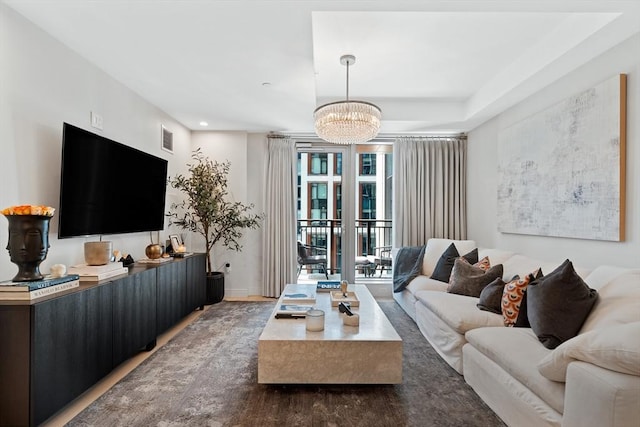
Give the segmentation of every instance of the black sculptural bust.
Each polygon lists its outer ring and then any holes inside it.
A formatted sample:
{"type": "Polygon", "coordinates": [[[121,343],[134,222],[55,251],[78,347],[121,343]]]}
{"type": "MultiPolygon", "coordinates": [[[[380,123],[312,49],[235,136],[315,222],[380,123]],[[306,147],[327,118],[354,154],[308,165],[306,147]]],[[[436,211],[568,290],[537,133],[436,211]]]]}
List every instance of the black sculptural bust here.
{"type": "Polygon", "coordinates": [[[39,266],[46,257],[50,246],[48,236],[50,216],[38,215],[6,215],[9,222],[9,234],[7,248],[9,252],[11,262],[17,265],[19,270],[17,275],[12,279],[17,282],[26,281],[42,280],[43,276],[40,272],[39,266]]]}

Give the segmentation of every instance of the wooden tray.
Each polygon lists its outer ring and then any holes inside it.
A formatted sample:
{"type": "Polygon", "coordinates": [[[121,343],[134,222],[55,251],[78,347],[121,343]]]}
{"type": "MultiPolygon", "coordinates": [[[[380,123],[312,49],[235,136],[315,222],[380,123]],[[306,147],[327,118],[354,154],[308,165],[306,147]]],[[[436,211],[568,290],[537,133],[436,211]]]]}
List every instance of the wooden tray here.
{"type": "Polygon", "coordinates": [[[347,302],[351,304],[351,307],[358,307],[360,302],[355,292],[351,291],[346,292],[347,297],[343,296],[342,291],[332,291],[330,294],[332,307],[337,307],[340,302],[347,302]]]}

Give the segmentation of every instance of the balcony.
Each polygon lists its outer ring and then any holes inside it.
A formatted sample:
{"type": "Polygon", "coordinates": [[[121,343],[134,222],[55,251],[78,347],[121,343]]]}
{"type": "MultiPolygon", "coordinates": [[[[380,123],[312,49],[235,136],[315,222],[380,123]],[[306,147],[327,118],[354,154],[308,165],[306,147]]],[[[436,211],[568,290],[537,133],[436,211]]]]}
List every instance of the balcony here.
{"type": "MultiPolygon", "coordinates": [[[[390,254],[392,221],[375,219],[356,219],[356,283],[386,283],[392,280],[390,254]]],[[[341,264],[342,256],[341,251],[342,221],[333,219],[303,219],[297,221],[297,238],[300,242],[320,248],[326,251],[327,265],[327,273],[330,279],[339,280],[341,276],[341,264]]],[[[304,266],[298,278],[299,283],[311,282],[315,283],[318,280],[326,280],[325,275],[318,266],[304,266]]]]}

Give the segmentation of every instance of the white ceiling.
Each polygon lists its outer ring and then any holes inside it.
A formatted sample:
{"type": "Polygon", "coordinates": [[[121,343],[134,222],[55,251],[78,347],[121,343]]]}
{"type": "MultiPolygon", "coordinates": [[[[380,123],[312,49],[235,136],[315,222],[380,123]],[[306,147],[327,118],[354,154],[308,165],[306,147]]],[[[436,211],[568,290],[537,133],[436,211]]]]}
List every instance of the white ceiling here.
{"type": "Polygon", "coordinates": [[[169,0],[162,1],[140,0],[3,0],[6,4],[100,68],[191,129],[233,130],[263,132],[309,133],[313,131],[312,111],[322,103],[345,99],[346,68],[338,61],[342,54],[354,54],[357,62],[350,69],[350,98],[377,103],[383,111],[382,133],[406,133],[467,131],[640,31],[640,1],[485,0],[413,1],[393,0],[365,1],[169,0]],[[206,128],[199,125],[202,120],[210,123],[206,128]]]}

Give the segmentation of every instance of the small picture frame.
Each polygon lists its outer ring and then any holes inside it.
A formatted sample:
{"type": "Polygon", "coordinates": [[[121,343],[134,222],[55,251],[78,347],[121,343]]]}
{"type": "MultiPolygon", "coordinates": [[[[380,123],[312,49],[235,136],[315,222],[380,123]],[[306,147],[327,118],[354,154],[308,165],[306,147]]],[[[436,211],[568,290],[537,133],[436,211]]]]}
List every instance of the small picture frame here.
{"type": "Polygon", "coordinates": [[[179,235],[169,235],[170,243],[174,253],[175,251],[176,253],[177,249],[184,243],[181,240],[179,235]]]}
{"type": "Polygon", "coordinates": [[[164,125],[161,125],[161,148],[165,151],[172,153],[173,153],[173,133],[167,129],[164,125]]]}

